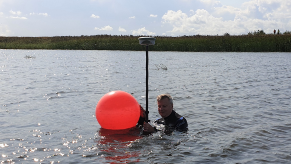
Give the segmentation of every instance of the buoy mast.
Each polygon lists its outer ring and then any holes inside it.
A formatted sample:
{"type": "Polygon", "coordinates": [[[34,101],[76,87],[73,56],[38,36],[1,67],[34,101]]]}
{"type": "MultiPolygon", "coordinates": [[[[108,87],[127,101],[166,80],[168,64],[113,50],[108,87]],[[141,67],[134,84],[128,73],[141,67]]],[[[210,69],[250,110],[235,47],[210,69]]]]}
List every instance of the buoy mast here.
{"type": "Polygon", "coordinates": [[[149,114],[148,107],[148,81],[149,77],[148,68],[148,59],[149,61],[148,53],[148,49],[149,45],[154,45],[156,39],[152,37],[139,37],[138,40],[139,40],[139,44],[141,45],[145,45],[146,47],[146,106],[145,121],[148,122],[149,122],[148,117],[148,112],[149,114]]]}

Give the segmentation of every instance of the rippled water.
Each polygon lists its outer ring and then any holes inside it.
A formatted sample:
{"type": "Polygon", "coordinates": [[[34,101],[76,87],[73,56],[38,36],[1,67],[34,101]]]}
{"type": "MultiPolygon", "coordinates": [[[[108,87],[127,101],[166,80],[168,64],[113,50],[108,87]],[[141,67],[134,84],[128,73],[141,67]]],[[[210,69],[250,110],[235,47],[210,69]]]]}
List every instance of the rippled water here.
{"type": "Polygon", "coordinates": [[[291,111],[290,107],[291,89],[291,53],[195,53],[173,52],[149,52],[150,59],[149,68],[149,101],[150,119],[155,120],[158,116],[155,99],[158,94],[169,93],[174,97],[174,107],[177,112],[187,118],[189,125],[189,134],[174,133],[170,136],[158,133],[145,137],[139,135],[139,131],[135,129],[119,131],[102,130],[95,117],[95,107],[101,97],[112,90],[121,90],[131,93],[145,108],[145,52],[113,51],[8,50],[0,50],[0,79],[1,83],[0,110],[0,160],[4,163],[30,163],[34,161],[38,163],[172,163],[288,163],[291,159],[291,111]]]}

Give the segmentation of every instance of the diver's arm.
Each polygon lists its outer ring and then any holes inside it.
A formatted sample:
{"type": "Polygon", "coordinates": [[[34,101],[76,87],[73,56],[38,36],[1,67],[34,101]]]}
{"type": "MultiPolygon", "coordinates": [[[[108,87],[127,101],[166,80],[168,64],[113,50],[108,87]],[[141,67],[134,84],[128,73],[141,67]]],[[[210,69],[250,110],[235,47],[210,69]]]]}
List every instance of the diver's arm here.
{"type": "Polygon", "coordinates": [[[151,126],[149,123],[145,122],[144,123],[143,128],[144,126],[144,132],[151,133],[156,132],[157,131],[155,127],[151,126]]]}
{"type": "Polygon", "coordinates": [[[182,117],[178,120],[176,127],[176,130],[182,132],[187,132],[188,130],[188,124],[186,119],[182,117]]]}

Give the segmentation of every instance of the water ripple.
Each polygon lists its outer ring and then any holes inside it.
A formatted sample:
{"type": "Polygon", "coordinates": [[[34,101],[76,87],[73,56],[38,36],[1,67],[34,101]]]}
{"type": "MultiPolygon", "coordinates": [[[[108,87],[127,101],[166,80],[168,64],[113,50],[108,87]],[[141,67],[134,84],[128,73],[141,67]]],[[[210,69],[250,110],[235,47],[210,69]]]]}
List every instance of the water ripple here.
{"type": "Polygon", "coordinates": [[[151,121],[159,117],[156,105],[156,95],[163,93],[170,93],[174,98],[174,109],[188,120],[189,132],[185,134],[175,133],[169,136],[159,133],[147,136],[141,136],[138,130],[115,132],[101,130],[95,116],[95,108],[98,101],[105,93],[114,90],[124,90],[133,95],[141,105],[145,106],[145,52],[111,51],[79,51],[39,50],[1,50],[1,85],[1,92],[6,96],[0,96],[0,122],[1,126],[0,145],[1,162],[6,163],[30,163],[34,162],[43,163],[172,163],[289,163],[291,157],[290,152],[291,147],[290,134],[291,126],[290,95],[291,81],[290,53],[218,53],[150,52],[149,79],[149,108],[151,121]]]}

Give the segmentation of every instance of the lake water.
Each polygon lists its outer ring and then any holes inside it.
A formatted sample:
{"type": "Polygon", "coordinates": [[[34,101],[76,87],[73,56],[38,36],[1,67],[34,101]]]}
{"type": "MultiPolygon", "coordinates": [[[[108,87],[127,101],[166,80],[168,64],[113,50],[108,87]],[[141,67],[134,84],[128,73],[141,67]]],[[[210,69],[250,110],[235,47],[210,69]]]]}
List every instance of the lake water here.
{"type": "Polygon", "coordinates": [[[100,98],[106,93],[116,90],[122,90],[132,94],[143,107],[145,107],[145,52],[121,51],[84,51],[38,50],[0,50],[0,126],[0,162],[5,163],[155,163],[289,163],[291,159],[291,110],[290,106],[291,92],[291,53],[205,53],[183,52],[149,52],[149,117],[152,121],[159,118],[155,99],[158,94],[165,93],[171,94],[174,99],[174,109],[188,120],[189,130],[187,134],[175,132],[171,135],[165,135],[159,132],[149,136],[140,136],[137,130],[113,131],[101,129],[95,117],[95,108],[100,98]]]}

